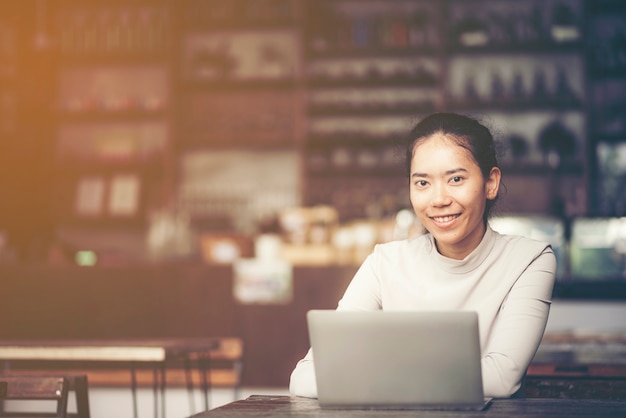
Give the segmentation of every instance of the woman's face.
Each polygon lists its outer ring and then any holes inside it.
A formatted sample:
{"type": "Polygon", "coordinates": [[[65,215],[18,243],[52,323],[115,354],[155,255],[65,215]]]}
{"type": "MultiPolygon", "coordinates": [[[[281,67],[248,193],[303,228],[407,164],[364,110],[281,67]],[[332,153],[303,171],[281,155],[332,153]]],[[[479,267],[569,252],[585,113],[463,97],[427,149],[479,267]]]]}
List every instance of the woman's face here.
{"type": "Polygon", "coordinates": [[[410,175],[410,198],[414,211],[424,226],[434,237],[438,251],[444,256],[456,259],[463,259],[476,248],[482,239],[485,231],[483,216],[487,199],[496,199],[500,181],[500,170],[493,167],[488,178],[484,178],[478,165],[468,150],[441,134],[435,134],[418,143],[413,151],[410,175]]]}

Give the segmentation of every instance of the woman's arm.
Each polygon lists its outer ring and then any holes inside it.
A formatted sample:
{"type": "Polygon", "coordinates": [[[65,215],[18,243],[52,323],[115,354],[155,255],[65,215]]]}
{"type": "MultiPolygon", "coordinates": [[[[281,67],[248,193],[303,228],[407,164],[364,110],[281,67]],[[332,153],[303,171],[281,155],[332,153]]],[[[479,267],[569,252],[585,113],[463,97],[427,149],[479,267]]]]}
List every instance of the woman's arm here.
{"type": "Polygon", "coordinates": [[[289,391],[292,395],[310,398],[317,398],[317,388],[312,352],[310,348],[305,357],[298,362],[291,374],[290,378],[289,391]]]}
{"type": "Polygon", "coordinates": [[[556,259],[551,248],[547,247],[527,268],[513,286],[502,305],[489,341],[483,355],[482,362],[483,383],[485,396],[496,397],[509,397],[519,389],[522,379],[541,341],[547,322],[555,278],[556,266],[556,259]]]}

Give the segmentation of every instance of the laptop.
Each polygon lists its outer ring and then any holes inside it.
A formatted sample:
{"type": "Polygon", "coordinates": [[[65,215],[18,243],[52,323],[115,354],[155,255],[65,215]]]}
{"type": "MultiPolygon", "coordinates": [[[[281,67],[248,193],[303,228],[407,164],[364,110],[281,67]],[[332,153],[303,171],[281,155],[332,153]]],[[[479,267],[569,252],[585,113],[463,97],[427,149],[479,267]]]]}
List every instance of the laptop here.
{"type": "Polygon", "coordinates": [[[306,313],[310,340],[313,353],[319,403],[322,408],[397,409],[472,410],[484,410],[492,400],[484,397],[482,386],[481,361],[477,313],[468,311],[425,312],[407,311],[356,311],[312,310],[306,313]]]}

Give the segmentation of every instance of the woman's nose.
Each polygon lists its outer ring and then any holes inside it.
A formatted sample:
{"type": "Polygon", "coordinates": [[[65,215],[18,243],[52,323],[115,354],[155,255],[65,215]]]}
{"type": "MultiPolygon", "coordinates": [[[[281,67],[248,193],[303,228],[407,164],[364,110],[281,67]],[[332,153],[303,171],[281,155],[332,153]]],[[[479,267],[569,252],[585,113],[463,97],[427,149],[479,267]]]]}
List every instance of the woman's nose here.
{"type": "Polygon", "coordinates": [[[448,192],[447,188],[443,185],[439,185],[432,188],[433,194],[431,198],[431,206],[437,207],[446,206],[450,204],[452,200],[448,192]]]}

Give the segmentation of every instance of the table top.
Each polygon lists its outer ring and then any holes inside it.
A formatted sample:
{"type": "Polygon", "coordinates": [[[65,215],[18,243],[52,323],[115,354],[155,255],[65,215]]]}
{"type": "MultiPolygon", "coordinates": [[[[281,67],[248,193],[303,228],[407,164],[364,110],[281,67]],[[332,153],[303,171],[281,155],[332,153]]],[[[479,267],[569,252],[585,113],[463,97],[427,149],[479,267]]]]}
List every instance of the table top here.
{"type": "Polygon", "coordinates": [[[206,352],[217,348],[219,344],[219,339],[213,338],[172,338],[170,339],[113,339],[91,340],[0,340],[0,360],[45,360],[96,361],[161,362],[170,358],[192,353],[206,352]]]}
{"type": "Polygon", "coordinates": [[[244,418],[249,417],[298,418],[323,417],[344,418],[379,417],[383,414],[385,418],[429,417],[449,417],[462,418],[485,417],[505,417],[509,418],[524,417],[576,417],[613,418],[619,416],[626,416],[626,401],[614,401],[583,399],[576,400],[568,399],[497,399],[493,401],[487,410],[478,412],[472,411],[427,411],[405,410],[387,410],[382,413],[378,410],[356,409],[321,409],[316,399],[303,398],[284,396],[272,396],[254,395],[246,399],[234,402],[215,409],[196,414],[191,418],[244,418]]]}

